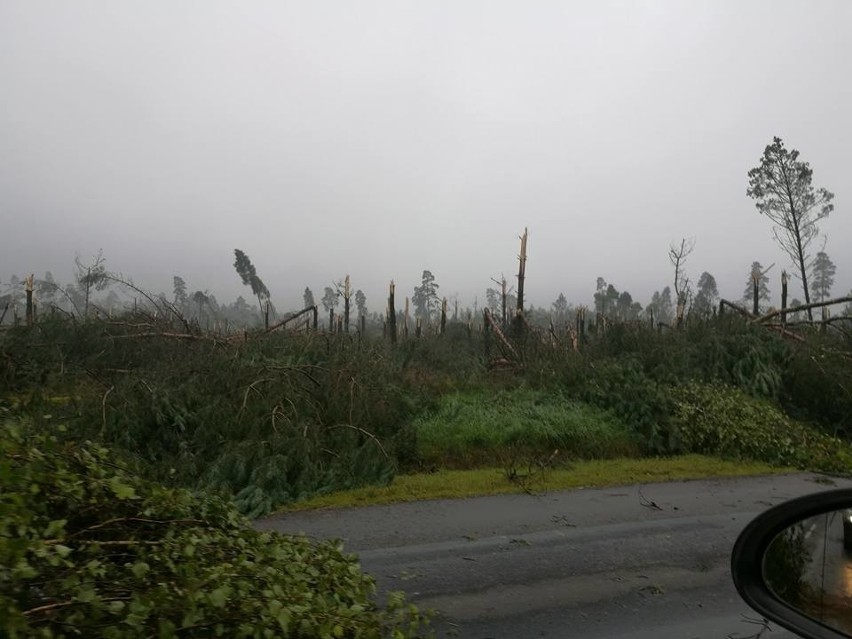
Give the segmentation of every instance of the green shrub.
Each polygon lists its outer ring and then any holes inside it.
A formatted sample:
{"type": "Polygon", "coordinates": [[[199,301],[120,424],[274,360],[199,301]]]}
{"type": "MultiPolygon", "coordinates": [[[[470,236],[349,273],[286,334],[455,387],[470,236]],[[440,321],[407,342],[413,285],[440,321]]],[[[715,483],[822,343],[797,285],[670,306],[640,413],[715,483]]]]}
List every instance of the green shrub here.
{"type": "Polygon", "coordinates": [[[818,422],[824,430],[848,440],[852,437],[852,353],[852,338],[843,339],[837,335],[812,333],[804,343],[796,344],[791,361],[784,375],[781,401],[786,410],[794,415],[818,422]]]}
{"type": "Polygon", "coordinates": [[[232,507],[217,499],[192,497],[188,492],[161,487],[141,480],[126,472],[104,448],[90,444],[61,443],[55,436],[27,434],[21,425],[0,425],[0,612],[0,635],[7,637],[292,637],[296,638],[343,637],[415,637],[427,630],[425,620],[398,595],[391,596],[385,610],[375,604],[373,579],[361,573],[356,558],[343,554],[339,545],[257,532],[232,507]]]}
{"type": "Polygon", "coordinates": [[[682,451],[758,460],[778,465],[791,466],[816,470],[847,472],[852,468],[852,448],[846,443],[790,418],[769,401],[751,396],[741,390],[720,384],[693,384],[674,389],[675,405],[673,424],[682,451]]]}
{"type": "Polygon", "coordinates": [[[649,376],[638,359],[630,357],[619,359],[610,358],[591,363],[585,368],[586,376],[579,392],[583,399],[600,407],[612,410],[629,428],[646,452],[654,454],[668,454],[679,450],[679,443],[672,438],[673,432],[670,425],[670,419],[674,406],[669,387],[649,376]]]}

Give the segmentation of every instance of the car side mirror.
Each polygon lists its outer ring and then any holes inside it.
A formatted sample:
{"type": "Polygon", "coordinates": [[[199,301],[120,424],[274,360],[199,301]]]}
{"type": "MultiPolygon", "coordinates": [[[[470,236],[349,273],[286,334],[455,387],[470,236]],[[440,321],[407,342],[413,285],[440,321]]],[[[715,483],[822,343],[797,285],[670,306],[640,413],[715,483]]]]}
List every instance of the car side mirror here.
{"type": "Polygon", "coordinates": [[[731,558],[732,576],[738,592],[749,605],[765,617],[802,636],[811,639],[835,639],[852,637],[852,489],[841,489],[818,493],[794,499],[768,509],[748,524],[736,541],[731,558]]]}

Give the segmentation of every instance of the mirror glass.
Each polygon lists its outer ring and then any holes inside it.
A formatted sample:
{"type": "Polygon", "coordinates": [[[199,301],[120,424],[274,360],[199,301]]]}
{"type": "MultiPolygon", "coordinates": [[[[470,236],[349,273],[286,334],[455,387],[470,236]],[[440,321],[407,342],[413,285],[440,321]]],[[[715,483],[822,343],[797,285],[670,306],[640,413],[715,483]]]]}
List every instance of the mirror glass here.
{"type": "Polygon", "coordinates": [[[763,558],[763,574],[765,582],[777,597],[803,614],[847,634],[852,634],[852,508],[818,515],[799,522],[783,531],[773,539],[763,558]]]}

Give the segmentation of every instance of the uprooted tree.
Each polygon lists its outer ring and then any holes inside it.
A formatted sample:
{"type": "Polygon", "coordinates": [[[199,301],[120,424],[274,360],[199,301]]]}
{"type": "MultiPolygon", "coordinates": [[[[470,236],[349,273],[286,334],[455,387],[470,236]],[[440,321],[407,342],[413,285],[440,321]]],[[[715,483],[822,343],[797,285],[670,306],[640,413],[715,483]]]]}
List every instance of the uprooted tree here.
{"type": "MultiPolygon", "coordinates": [[[[809,245],[818,235],[818,221],[828,216],[834,207],[832,203],[834,195],[825,188],[815,189],[812,184],[812,170],[808,163],[799,160],[799,152],[795,149],[788,151],[780,137],[774,137],[772,144],[766,146],[759,166],[748,171],[749,183],[747,195],[755,200],[756,209],[773,222],[775,240],[798,268],[806,304],[811,302],[808,284],[809,245]]],[[[807,308],[809,320],[813,319],[811,309],[807,308]]]]}

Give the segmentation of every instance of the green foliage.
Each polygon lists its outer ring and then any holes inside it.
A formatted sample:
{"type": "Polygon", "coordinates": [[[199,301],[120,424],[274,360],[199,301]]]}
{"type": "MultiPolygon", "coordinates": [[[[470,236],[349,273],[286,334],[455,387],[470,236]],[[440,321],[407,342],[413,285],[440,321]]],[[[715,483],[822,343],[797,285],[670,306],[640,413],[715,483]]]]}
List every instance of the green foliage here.
{"type": "Polygon", "coordinates": [[[764,461],[777,465],[827,471],[848,472],[852,465],[852,446],[792,419],[766,400],[752,397],[740,390],[720,384],[697,384],[693,383],[673,390],[676,406],[673,417],[673,428],[682,452],[693,452],[764,461]]]}
{"type": "Polygon", "coordinates": [[[807,342],[798,345],[794,350],[789,364],[784,373],[781,404],[791,415],[819,422],[824,430],[848,440],[852,437],[852,364],[851,360],[852,340],[848,337],[844,340],[830,334],[814,334],[809,336],[807,342]]]}
{"type": "Polygon", "coordinates": [[[625,358],[621,359],[607,358],[589,365],[580,392],[584,400],[601,407],[612,410],[628,427],[647,452],[654,454],[667,454],[678,449],[678,443],[672,439],[672,430],[668,425],[673,406],[668,387],[647,374],[638,358],[625,358]]]}
{"type": "MultiPolygon", "coordinates": [[[[200,332],[196,326],[137,313],[110,320],[79,321],[46,315],[33,327],[14,327],[0,334],[0,385],[10,391],[10,404],[39,424],[67,423],[74,437],[102,441],[129,457],[143,475],[167,485],[218,492],[232,498],[243,513],[254,517],[307,496],[390,482],[400,469],[499,463],[507,455],[527,453],[537,459],[557,448],[566,456],[665,455],[687,450],[679,424],[678,387],[708,384],[736,388],[766,407],[817,425],[822,432],[848,438],[852,414],[852,368],[848,364],[849,344],[830,333],[810,335],[805,343],[785,341],[776,334],[728,315],[704,321],[690,319],[682,330],[650,331],[644,323],[615,323],[583,339],[579,353],[529,331],[515,341],[517,369],[489,373],[483,336],[460,323],[449,322],[444,335],[402,340],[397,345],[359,335],[264,333],[237,339],[200,332]]],[[[742,455],[782,464],[786,458],[755,452],[744,439],[742,455]]],[[[710,447],[706,452],[736,455],[735,446],[710,447]]],[[[788,463],[823,468],[818,459],[794,459],[788,463]]]]}
{"type": "Polygon", "coordinates": [[[208,338],[177,340],[163,336],[137,337],[129,317],[120,323],[41,321],[33,330],[17,329],[8,334],[0,370],[22,394],[22,409],[41,422],[46,414],[66,421],[75,436],[101,440],[137,458],[146,476],[168,484],[219,491],[232,495],[245,513],[255,517],[278,505],[312,494],[390,481],[398,466],[398,455],[411,457],[411,430],[404,427],[419,404],[418,391],[403,391],[400,360],[382,344],[339,336],[269,335],[237,343],[208,338]],[[74,401],[51,406],[51,397],[73,395],[74,401]]]}
{"type": "Polygon", "coordinates": [[[238,249],[234,249],[235,257],[234,267],[240,277],[243,284],[250,287],[253,293],[257,298],[260,305],[263,300],[269,300],[270,296],[269,290],[257,274],[256,269],[247,255],[242,251],[238,249]]]}
{"type": "Polygon", "coordinates": [[[763,328],[746,324],[738,318],[723,317],[715,320],[688,322],[685,330],[660,332],[650,331],[638,324],[615,324],[587,349],[586,357],[594,361],[603,358],[631,361],[657,382],[675,385],[691,380],[718,381],[742,388],[752,395],[777,398],[781,392],[784,374],[792,357],[790,346],[779,337],[763,328]]]}
{"type": "Polygon", "coordinates": [[[373,579],[361,573],[356,558],[343,554],[340,545],[253,531],[231,506],[217,499],[192,497],[188,492],[149,484],[126,472],[104,448],[91,444],[62,443],[55,436],[30,434],[19,424],[0,425],[0,508],[0,635],[7,637],[293,637],[306,638],[321,637],[418,637],[427,629],[425,620],[397,594],[390,596],[385,610],[375,604],[373,579]]]}
{"type": "Polygon", "coordinates": [[[582,403],[569,400],[557,394],[538,392],[525,388],[492,392],[475,391],[451,393],[443,396],[435,409],[415,420],[419,451],[425,464],[471,465],[498,461],[508,456],[523,454],[538,454],[547,457],[558,449],[560,458],[602,458],[633,455],[638,451],[638,445],[625,426],[610,413],[582,403]]]}

